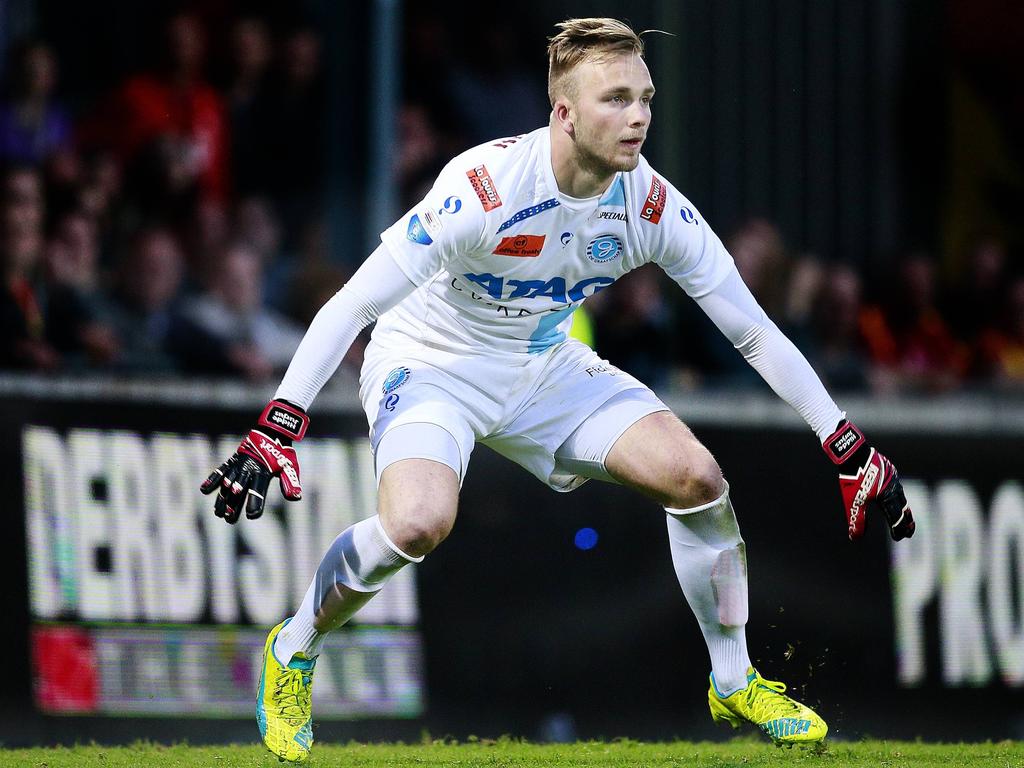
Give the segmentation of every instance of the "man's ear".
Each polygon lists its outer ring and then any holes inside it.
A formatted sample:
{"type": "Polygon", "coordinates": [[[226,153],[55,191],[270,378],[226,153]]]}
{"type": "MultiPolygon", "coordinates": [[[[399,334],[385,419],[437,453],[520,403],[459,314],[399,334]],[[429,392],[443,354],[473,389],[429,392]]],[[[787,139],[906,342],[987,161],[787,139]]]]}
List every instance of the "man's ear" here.
{"type": "Polygon", "coordinates": [[[555,121],[567,135],[574,136],[574,124],[575,116],[574,111],[569,103],[561,97],[555,101],[552,112],[555,121]]]}

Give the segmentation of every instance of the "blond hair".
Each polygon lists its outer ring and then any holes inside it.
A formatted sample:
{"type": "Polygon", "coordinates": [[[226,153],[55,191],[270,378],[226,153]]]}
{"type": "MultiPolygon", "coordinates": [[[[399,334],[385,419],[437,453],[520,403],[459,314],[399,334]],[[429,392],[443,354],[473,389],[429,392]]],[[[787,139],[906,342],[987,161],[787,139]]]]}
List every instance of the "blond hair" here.
{"type": "Polygon", "coordinates": [[[600,61],[622,53],[634,53],[642,57],[644,52],[644,44],[639,35],[625,23],[613,18],[582,18],[567,20],[555,25],[560,31],[549,40],[548,50],[549,64],[548,87],[549,99],[553,107],[557,95],[564,93],[574,97],[574,83],[569,76],[577,65],[589,61],[600,61]]]}

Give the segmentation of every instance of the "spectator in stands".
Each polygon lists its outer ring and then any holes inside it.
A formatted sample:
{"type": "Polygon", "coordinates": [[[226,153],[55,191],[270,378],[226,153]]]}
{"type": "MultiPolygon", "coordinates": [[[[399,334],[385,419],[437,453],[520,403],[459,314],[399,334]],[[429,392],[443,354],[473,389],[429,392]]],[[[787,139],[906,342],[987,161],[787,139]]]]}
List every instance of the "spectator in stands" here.
{"type": "Polygon", "coordinates": [[[205,32],[198,18],[188,13],[179,13],[171,18],[165,28],[166,59],[164,65],[153,72],[131,76],[96,117],[83,127],[83,138],[92,146],[112,146],[133,176],[142,175],[136,194],[151,194],[150,205],[168,205],[168,194],[174,203],[196,191],[201,197],[222,200],[228,195],[228,126],[223,98],[204,78],[205,32]],[[148,185],[153,185],[162,194],[154,195],[148,185]]]}
{"type": "Polygon", "coordinates": [[[40,271],[43,243],[42,230],[43,206],[38,173],[31,169],[15,169],[4,176],[0,199],[0,275],[0,367],[45,371],[54,370],[60,363],[59,355],[46,338],[45,299],[41,284],[40,271]]]}
{"type": "Polygon", "coordinates": [[[42,166],[59,155],[72,153],[72,125],[69,113],[54,97],[58,76],[58,68],[55,54],[47,44],[32,40],[14,48],[11,67],[12,77],[4,99],[0,104],[0,164],[12,163],[42,166]]]}
{"type": "Polygon", "coordinates": [[[116,288],[108,307],[114,330],[120,342],[120,349],[112,364],[118,369],[133,373],[157,375],[175,372],[178,367],[170,350],[178,325],[175,305],[183,281],[184,263],[181,249],[174,235],[166,229],[148,228],[137,233],[120,265],[116,288]]]}
{"type": "Polygon", "coordinates": [[[268,89],[274,50],[270,33],[265,22],[256,16],[244,16],[234,21],[230,34],[231,56],[231,70],[225,92],[231,127],[231,165],[233,186],[238,194],[265,194],[269,191],[265,168],[268,158],[275,149],[274,135],[268,128],[269,122],[274,119],[268,99],[268,89]]]}
{"type": "MultiPolygon", "coordinates": [[[[783,318],[787,290],[789,261],[783,239],[777,227],[766,219],[756,218],[746,222],[728,238],[726,244],[745,283],[770,317],[783,318]]],[[[710,321],[693,301],[683,301],[677,305],[685,337],[680,346],[680,360],[689,375],[708,386],[764,388],[763,380],[710,321]]]]}
{"type": "Polygon", "coordinates": [[[46,248],[46,279],[48,303],[47,334],[54,347],[60,352],[66,366],[104,366],[113,362],[120,352],[120,341],[106,314],[106,305],[99,287],[99,239],[95,220],[86,211],[74,210],[62,215],[46,248]]]}
{"type": "Polygon", "coordinates": [[[782,328],[789,339],[801,349],[811,342],[813,336],[814,308],[825,285],[827,269],[820,259],[812,254],[804,254],[792,261],[786,283],[781,312],[775,321],[782,328]]]}
{"type": "MultiPolygon", "coordinates": [[[[453,53],[460,47],[452,39],[451,25],[427,5],[406,4],[409,21],[405,28],[403,80],[406,103],[418,105],[427,113],[426,120],[437,129],[437,137],[441,145],[440,153],[442,163],[470,146],[470,141],[465,134],[465,127],[460,118],[460,105],[455,103],[450,85],[454,76],[455,63],[453,53]]],[[[490,134],[485,141],[495,137],[490,134]]]]}
{"type": "Polygon", "coordinates": [[[665,387],[669,380],[673,355],[673,341],[676,334],[668,304],[664,298],[659,280],[661,271],[648,265],[621,277],[598,305],[599,311],[594,314],[596,349],[601,356],[615,362],[616,366],[641,379],[656,389],[665,387]]]}
{"type": "Polygon", "coordinates": [[[999,323],[981,332],[978,344],[980,369],[998,389],[1024,390],[1024,276],[1017,275],[1007,286],[1004,298],[1000,303],[999,323]]]}
{"type": "Polygon", "coordinates": [[[845,391],[866,391],[871,387],[869,359],[866,354],[860,328],[862,305],[862,282],[858,273],[847,264],[835,264],[823,271],[820,288],[812,302],[810,337],[805,348],[810,362],[830,390],[845,391]]]}
{"type": "Polygon", "coordinates": [[[264,296],[268,297],[267,302],[272,309],[282,312],[287,312],[289,302],[288,291],[280,288],[290,284],[297,268],[297,260],[293,254],[283,250],[283,236],[281,223],[270,199],[262,196],[251,195],[238,200],[235,206],[230,239],[245,245],[259,255],[264,277],[264,296]]]}
{"type": "Polygon", "coordinates": [[[3,175],[0,190],[0,202],[3,206],[3,223],[8,227],[23,231],[31,230],[41,234],[45,213],[45,201],[43,193],[43,183],[41,172],[33,167],[24,165],[7,168],[3,175]]]}
{"type": "Polygon", "coordinates": [[[1005,272],[1008,259],[1007,247],[1004,239],[991,235],[984,235],[974,239],[964,256],[962,273],[956,280],[943,305],[943,313],[956,337],[966,344],[974,344],[982,333],[999,325],[1002,321],[1003,299],[1005,284],[1005,272]]]}
{"type": "Polygon", "coordinates": [[[233,242],[223,248],[217,260],[217,269],[211,272],[211,281],[206,292],[183,302],[181,317],[182,323],[176,336],[175,349],[186,369],[194,372],[225,375],[242,375],[252,381],[262,381],[282,372],[289,362],[305,330],[264,305],[262,298],[262,260],[255,250],[242,242],[233,242]]]}
{"type": "Polygon", "coordinates": [[[519,36],[510,30],[510,20],[504,8],[490,4],[480,4],[474,7],[481,13],[470,45],[460,45],[455,48],[463,54],[461,60],[444,82],[450,90],[451,98],[469,147],[502,136],[511,136],[532,131],[536,125],[547,124],[551,106],[541,78],[532,75],[523,64],[523,48],[519,36]]]}
{"type": "Polygon", "coordinates": [[[287,35],[282,46],[279,69],[270,92],[266,128],[274,138],[274,149],[264,157],[262,162],[266,169],[266,191],[272,195],[276,210],[282,220],[288,247],[295,244],[291,241],[304,227],[312,215],[317,216],[324,196],[327,139],[326,132],[326,86],[321,57],[321,40],[317,31],[310,26],[299,26],[287,35]]]}
{"type": "Polygon", "coordinates": [[[394,159],[403,210],[409,208],[423,198],[447,160],[443,152],[441,137],[434,124],[428,109],[422,103],[409,102],[402,106],[399,117],[399,145],[394,159]]]}
{"type": "Polygon", "coordinates": [[[967,348],[955,339],[937,306],[937,285],[934,261],[927,253],[915,252],[903,257],[898,266],[898,273],[889,296],[883,298],[883,305],[866,308],[862,320],[862,328],[871,358],[888,376],[888,384],[882,377],[876,381],[883,389],[936,392],[948,390],[958,385],[967,371],[969,359],[967,348]]]}

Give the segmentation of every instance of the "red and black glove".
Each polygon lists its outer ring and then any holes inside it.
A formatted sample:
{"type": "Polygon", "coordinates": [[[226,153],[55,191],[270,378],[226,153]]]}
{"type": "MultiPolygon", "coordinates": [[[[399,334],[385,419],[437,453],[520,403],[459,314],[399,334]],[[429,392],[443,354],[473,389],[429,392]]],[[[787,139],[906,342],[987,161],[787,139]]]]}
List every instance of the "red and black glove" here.
{"type": "Polygon", "coordinates": [[[257,425],[242,441],[234,455],[212,472],[199,489],[207,495],[219,489],[214,508],[215,514],[231,524],[237,523],[244,504],[247,518],[256,519],[262,514],[271,477],[278,476],[285,500],[293,501],[302,498],[298,461],[292,442],[302,440],[310,421],[303,410],[285,401],[273,400],[268,404],[259,418],[257,425]]]}
{"type": "Polygon", "coordinates": [[[843,420],[835,431],[822,445],[829,458],[839,467],[839,482],[848,524],[848,533],[851,541],[858,539],[864,534],[868,508],[877,508],[884,512],[892,539],[896,541],[913,536],[916,526],[896,469],[888,459],[867,443],[862,432],[847,420],[843,420]]]}

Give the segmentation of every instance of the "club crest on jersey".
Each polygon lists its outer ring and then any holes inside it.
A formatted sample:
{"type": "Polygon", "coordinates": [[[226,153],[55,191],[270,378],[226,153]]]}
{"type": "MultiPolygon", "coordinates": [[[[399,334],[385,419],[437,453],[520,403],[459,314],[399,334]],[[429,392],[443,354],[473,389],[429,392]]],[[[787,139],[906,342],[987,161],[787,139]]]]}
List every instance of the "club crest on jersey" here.
{"type": "Polygon", "coordinates": [[[478,197],[484,210],[488,212],[501,206],[502,202],[493,181],[484,164],[467,171],[467,176],[474,191],[478,197]]]}
{"type": "Polygon", "coordinates": [[[666,203],[666,190],[663,182],[657,176],[652,176],[651,186],[643,207],[641,214],[641,218],[654,224],[658,224],[663,213],[666,203]]]}
{"type": "Polygon", "coordinates": [[[623,250],[623,246],[621,241],[615,234],[605,234],[594,238],[587,245],[586,252],[587,258],[596,263],[606,263],[611,261],[620,256],[623,250]]]}
{"type": "Polygon", "coordinates": [[[407,382],[411,377],[411,370],[406,367],[399,367],[389,372],[384,381],[382,389],[382,394],[389,395],[407,382]]]}
{"type": "Polygon", "coordinates": [[[531,258],[538,256],[542,249],[547,235],[535,235],[522,234],[503,237],[497,248],[492,253],[496,255],[531,258]]]}

